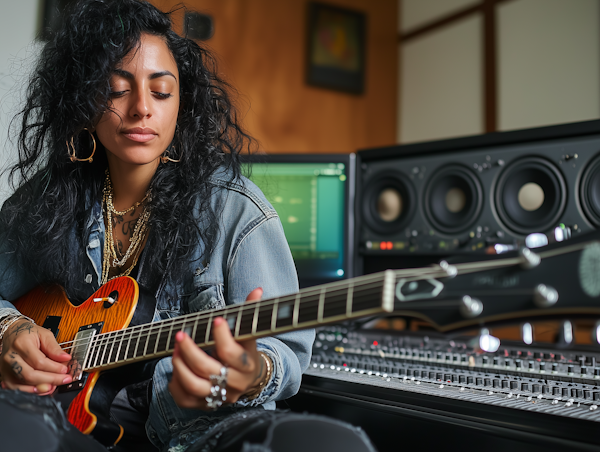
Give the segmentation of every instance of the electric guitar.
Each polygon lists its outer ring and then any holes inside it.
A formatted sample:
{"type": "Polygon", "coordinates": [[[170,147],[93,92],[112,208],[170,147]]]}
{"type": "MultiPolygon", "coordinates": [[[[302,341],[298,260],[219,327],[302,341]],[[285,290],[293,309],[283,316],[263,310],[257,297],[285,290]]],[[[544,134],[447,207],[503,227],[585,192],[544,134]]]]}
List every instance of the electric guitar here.
{"type": "Polygon", "coordinates": [[[140,379],[137,371],[109,370],[126,365],[139,367],[150,360],[172,355],[177,331],[186,331],[201,349],[213,346],[212,322],[218,315],[227,321],[235,339],[241,341],[368,316],[393,314],[421,318],[444,333],[486,324],[544,317],[589,316],[600,317],[600,232],[564,243],[548,246],[535,253],[528,250],[500,256],[479,256],[480,261],[451,264],[444,262],[427,268],[394,270],[304,289],[295,294],[186,315],[158,322],[129,327],[138,303],[139,289],[136,281],[129,277],[116,278],[103,286],[80,306],[73,306],[59,286],[41,286],[16,301],[15,305],[21,312],[54,332],[61,347],[74,357],[70,365],[73,383],[60,387],[57,392],[71,394],[67,415],[70,422],[82,432],[92,435],[104,445],[116,444],[123,436],[123,428],[109,420],[110,406],[119,389],[140,379]]]}

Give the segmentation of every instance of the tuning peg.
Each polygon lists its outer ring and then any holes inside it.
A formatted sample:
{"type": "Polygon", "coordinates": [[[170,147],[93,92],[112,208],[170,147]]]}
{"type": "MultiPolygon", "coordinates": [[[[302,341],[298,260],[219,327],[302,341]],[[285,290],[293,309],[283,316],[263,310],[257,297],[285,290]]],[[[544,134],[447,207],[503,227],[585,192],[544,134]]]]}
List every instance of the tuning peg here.
{"type": "Polygon", "coordinates": [[[472,318],[476,317],[482,313],[483,309],[483,303],[479,300],[471,297],[467,295],[464,295],[461,301],[460,307],[460,311],[463,316],[467,318],[472,318]]]}
{"type": "Polygon", "coordinates": [[[558,293],[553,287],[547,286],[543,284],[538,284],[534,290],[533,300],[536,305],[541,308],[546,308],[551,306],[557,303],[559,297],[558,293]]]}
{"type": "Polygon", "coordinates": [[[457,268],[453,265],[450,265],[447,261],[443,260],[439,262],[439,264],[440,268],[446,273],[448,277],[452,278],[456,276],[458,272],[457,268]]]}
{"type": "Polygon", "coordinates": [[[533,328],[531,324],[530,323],[526,323],[522,325],[522,338],[524,343],[530,346],[533,342],[533,328]]]}
{"type": "Polygon", "coordinates": [[[536,267],[542,261],[539,255],[533,252],[527,248],[522,248],[519,253],[521,258],[521,267],[525,269],[530,269],[536,267]]]}

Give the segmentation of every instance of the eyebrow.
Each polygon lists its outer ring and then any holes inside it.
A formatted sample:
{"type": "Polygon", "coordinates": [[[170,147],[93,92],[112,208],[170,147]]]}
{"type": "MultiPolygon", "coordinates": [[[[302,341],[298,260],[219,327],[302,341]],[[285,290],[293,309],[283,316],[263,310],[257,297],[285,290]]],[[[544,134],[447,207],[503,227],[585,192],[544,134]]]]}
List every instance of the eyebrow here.
{"type": "MultiPolygon", "coordinates": [[[[177,80],[177,79],[174,74],[167,70],[163,70],[165,71],[156,72],[151,74],[148,78],[151,80],[166,76],[170,76],[177,80]]],[[[133,74],[127,71],[120,69],[115,69],[113,72],[117,75],[118,75],[127,79],[133,80],[135,78],[133,74]]]]}

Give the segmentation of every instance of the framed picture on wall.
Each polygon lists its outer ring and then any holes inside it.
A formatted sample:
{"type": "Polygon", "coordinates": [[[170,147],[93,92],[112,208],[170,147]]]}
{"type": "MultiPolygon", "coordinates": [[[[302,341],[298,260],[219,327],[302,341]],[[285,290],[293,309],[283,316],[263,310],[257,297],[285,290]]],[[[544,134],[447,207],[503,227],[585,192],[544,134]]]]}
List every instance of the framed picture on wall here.
{"type": "Polygon", "coordinates": [[[308,22],[307,71],[307,84],[358,94],[364,92],[366,18],[364,13],[321,3],[309,3],[308,22]]]}

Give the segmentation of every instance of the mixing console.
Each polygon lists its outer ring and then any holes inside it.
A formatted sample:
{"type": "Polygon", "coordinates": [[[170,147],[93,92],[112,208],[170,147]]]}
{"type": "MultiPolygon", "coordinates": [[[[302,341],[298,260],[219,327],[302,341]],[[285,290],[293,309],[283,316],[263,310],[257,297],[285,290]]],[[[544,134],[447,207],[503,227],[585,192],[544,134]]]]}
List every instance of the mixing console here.
{"type": "MultiPolygon", "coordinates": [[[[578,438],[597,443],[594,432],[600,425],[600,374],[600,354],[589,350],[551,349],[502,344],[495,353],[485,353],[473,347],[474,338],[450,339],[438,334],[369,330],[349,331],[343,326],[332,326],[318,329],[310,367],[305,374],[305,382],[313,389],[318,389],[319,382],[328,381],[326,393],[332,388],[337,397],[353,397],[358,388],[370,387],[378,390],[377,400],[371,397],[365,398],[386,405],[393,399],[403,403],[405,397],[426,397],[458,403],[476,404],[491,411],[500,409],[519,410],[527,421],[536,412],[549,436],[562,426],[573,433],[579,427],[578,438]]],[[[531,429],[527,422],[519,420],[515,428],[531,429]]],[[[487,414],[481,417],[481,410],[478,418],[485,422],[487,414]]]]}

